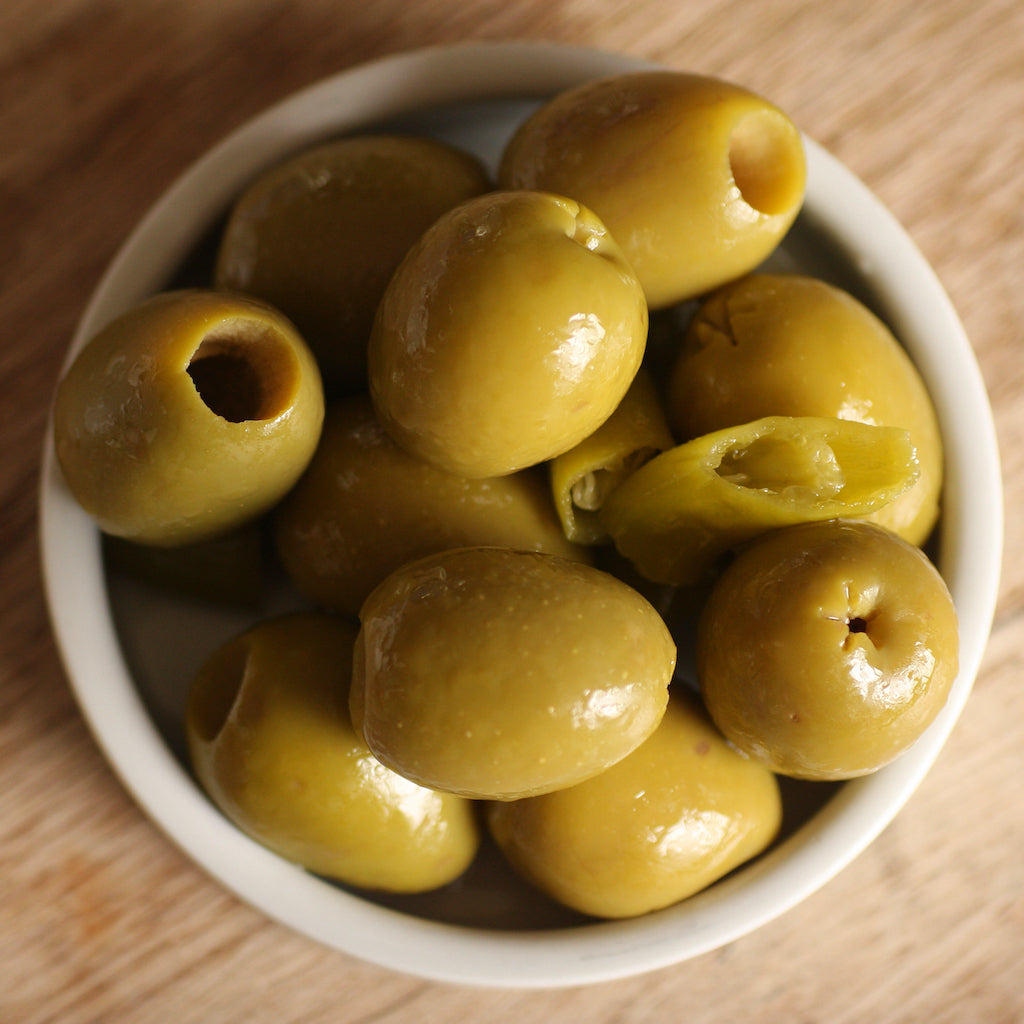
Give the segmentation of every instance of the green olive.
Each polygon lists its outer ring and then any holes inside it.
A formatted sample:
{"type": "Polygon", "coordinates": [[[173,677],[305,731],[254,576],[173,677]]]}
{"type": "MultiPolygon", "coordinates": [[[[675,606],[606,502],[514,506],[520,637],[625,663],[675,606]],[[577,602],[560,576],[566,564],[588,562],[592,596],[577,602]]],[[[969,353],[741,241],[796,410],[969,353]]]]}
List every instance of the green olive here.
{"type": "Polygon", "coordinates": [[[342,139],[307,149],[259,177],[236,202],[220,242],[215,275],[217,285],[256,295],[274,304],[292,319],[315,353],[330,393],[366,389],[366,347],[377,305],[390,277],[409,247],[440,213],[490,188],[488,175],[476,158],[432,139],[393,135],[367,135],[342,139]]]}
{"type": "Polygon", "coordinates": [[[755,274],[721,289],[702,303],[688,329],[670,377],[668,396],[669,419],[681,440],[773,415],[835,417],[907,430],[918,457],[919,480],[900,497],[868,518],[921,545],[936,524],[943,472],[943,450],[936,414],[924,383],[907,354],[887,326],[862,303],[847,292],[818,279],[800,275],[755,274]]]}
{"type": "Polygon", "coordinates": [[[770,529],[802,522],[866,515],[897,499],[918,479],[917,459],[907,431],[828,417],[787,417],[775,416],[704,435],[660,454],[638,469],[610,494],[599,515],[618,549],[649,580],[676,586],[691,586],[711,578],[721,556],[770,529]]]}
{"type": "Polygon", "coordinates": [[[565,537],[586,544],[606,544],[612,539],[600,518],[600,513],[609,495],[651,458],[673,446],[673,440],[656,386],[650,374],[642,367],[623,399],[609,418],[592,434],[568,451],[557,457],[550,464],[551,490],[565,537]]]}
{"type": "Polygon", "coordinates": [[[198,670],[188,695],[186,726],[190,755],[197,777],[217,807],[243,831],[284,858],[318,873],[355,886],[398,892],[418,892],[440,887],[461,875],[476,854],[479,836],[474,810],[468,800],[422,788],[380,765],[353,728],[346,707],[356,623],[319,613],[296,613],[262,622],[217,649],[198,670]]]}
{"type": "Polygon", "coordinates": [[[872,523],[836,520],[792,527],[766,534],[737,556],[712,591],[700,619],[695,660],[702,694],[712,719],[736,747],[782,774],[811,779],[842,779],[870,773],[888,763],[913,744],[945,704],[958,667],[958,624],[953,602],[940,575],[921,550],[872,523]]]}
{"type": "Polygon", "coordinates": [[[671,905],[698,892],[763,851],[773,840],[781,824],[781,799],[777,779],[766,767],[736,752],[713,726],[695,700],[675,693],[657,730],[638,749],[597,777],[559,791],[514,802],[489,804],[486,814],[490,832],[507,859],[525,878],[559,902],[587,914],[608,918],[636,916],[671,905]]]}
{"type": "Polygon", "coordinates": [[[536,192],[496,192],[467,201],[437,220],[413,247],[392,278],[378,311],[369,348],[370,390],[383,426],[411,453],[450,472],[469,477],[490,477],[512,472],[556,456],[588,436],[613,413],[639,369],[645,346],[648,318],[642,290],[614,241],[594,214],[570,199],[536,192]]]}
{"type": "Polygon", "coordinates": [[[198,541],[251,521],[275,504],[293,485],[311,459],[321,431],[324,409],[321,379],[314,358],[289,321],[261,301],[198,288],[161,293],[129,309],[94,336],[78,354],[57,388],[53,422],[56,455],[71,493],[106,533],[144,543],[171,545],[198,541]]]}
{"type": "Polygon", "coordinates": [[[555,97],[522,124],[506,148],[498,174],[499,188],[543,189],[570,196],[591,208],[605,223],[638,274],[652,309],[659,309],[696,296],[754,269],[778,245],[802,206],[806,176],[805,157],[800,132],[783,112],[756,94],[736,85],[705,76],[672,71],[643,71],[587,82],[555,97]]]}
{"type": "Polygon", "coordinates": [[[361,629],[354,660],[351,708],[353,720],[381,761],[420,784],[478,798],[513,799],[570,785],[598,773],[625,756],[651,734],[663,715],[675,662],[675,644],[656,610],[628,585],[592,567],[552,555],[493,547],[458,549],[422,559],[397,571],[372,592],[361,612],[361,629]]]}
{"type": "Polygon", "coordinates": [[[368,397],[356,396],[336,402],[328,410],[318,449],[306,473],[275,512],[275,544],[290,578],[304,595],[327,607],[356,614],[375,585],[406,562],[449,548],[486,544],[549,552],[580,560],[589,559],[588,549],[569,542],[564,536],[543,474],[533,469],[501,477],[473,481],[447,473],[405,453],[379,425],[368,397]]]}

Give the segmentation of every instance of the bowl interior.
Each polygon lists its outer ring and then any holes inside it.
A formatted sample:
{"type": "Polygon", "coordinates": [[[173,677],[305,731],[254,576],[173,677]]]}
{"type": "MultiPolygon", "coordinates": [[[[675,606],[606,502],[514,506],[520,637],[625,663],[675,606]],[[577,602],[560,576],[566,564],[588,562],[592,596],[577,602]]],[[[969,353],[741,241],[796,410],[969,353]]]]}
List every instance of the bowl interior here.
{"type": "MultiPolygon", "coordinates": [[[[249,841],[214,810],[188,774],[180,733],[185,689],[197,666],[215,646],[255,620],[292,604],[287,588],[272,589],[264,608],[242,612],[178,599],[107,571],[98,533],[64,488],[47,443],[41,497],[44,573],[54,628],[75,694],[107,758],[143,808],[196,861],[235,893],[276,919],[332,947],[399,970],[441,980],[508,986],[569,985],[624,976],[685,959],[726,943],[785,911],[833,876],[883,829],[925,775],[963,707],[981,658],[995,604],[1002,535],[999,471],[991,412],[970,346],[938,280],[900,227],[856,179],[808,139],[809,180],[806,206],[771,265],[823,277],[855,293],[892,325],[918,364],[935,399],[946,443],[947,482],[940,533],[933,553],[951,588],[961,621],[961,672],[947,707],[922,740],[899,761],[872,776],[842,785],[785,783],[787,811],[783,837],[766,855],[708,890],[672,908],[628,922],[592,922],[558,908],[522,885],[489,846],[466,876],[441,891],[414,897],[370,897],[312,877],[249,841]]],[[[539,99],[588,78],[644,66],[635,60],[588,50],[527,44],[475,44],[395,57],[340,74],[285,101],[235,132],[189,170],[147,215],[114,260],[82,319],[67,359],[108,319],[143,296],[172,284],[207,282],[214,241],[231,200],[258,171],[308,144],[346,132],[384,128],[434,136],[475,153],[494,169],[504,142],[539,99]]]]}

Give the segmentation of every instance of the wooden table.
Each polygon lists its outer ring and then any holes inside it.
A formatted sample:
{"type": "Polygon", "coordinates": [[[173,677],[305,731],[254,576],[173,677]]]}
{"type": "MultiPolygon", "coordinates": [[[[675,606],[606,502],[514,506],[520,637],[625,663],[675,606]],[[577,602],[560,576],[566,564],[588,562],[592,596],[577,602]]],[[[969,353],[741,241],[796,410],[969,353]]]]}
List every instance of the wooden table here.
{"type": "Polygon", "coordinates": [[[207,4],[153,0],[6,0],[0,7],[0,361],[3,373],[0,556],[0,1019],[11,1024],[305,1022],[617,1022],[967,1022],[1024,1021],[1024,820],[1019,787],[1024,771],[1024,522],[1012,513],[1024,500],[1024,356],[1024,7],[1019,0],[828,0],[617,2],[610,0],[376,0],[222,0],[207,4]],[[937,269],[966,325],[990,389],[1003,449],[1008,516],[1004,579],[992,641],[972,698],[936,767],[899,817],[855,863],[796,910],[729,947],[644,977],[582,988],[537,992],[475,990],[415,980],[339,955],[275,925],[228,894],[169,843],[130,799],[99,753],[77,710],[51,640],[39,579],[35,490],[46,408],[72,329],[103,269],[133,224],[180,171],[231,128],[296,88],[364,60],[429,44],[473,38],[520,38],[592,45],[730,78],[766,94],[863,178],[900,219],[937,269]]]}

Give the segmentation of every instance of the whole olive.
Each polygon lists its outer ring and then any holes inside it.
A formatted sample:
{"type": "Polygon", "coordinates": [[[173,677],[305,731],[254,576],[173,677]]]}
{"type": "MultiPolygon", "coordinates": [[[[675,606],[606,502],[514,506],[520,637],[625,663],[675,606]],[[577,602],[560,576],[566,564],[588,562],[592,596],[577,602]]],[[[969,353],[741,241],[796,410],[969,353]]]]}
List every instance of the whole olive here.
{"type": "Polygon", "coordinates": [[[303,612],[266,620],[218,648],[199,669],[188,693],[186,732],[192,764],[200,782],[219,809],[246,833],[278,854],[317,873],[363,888],[402,892],[424,891],[444,885],[461,875],[476,854],[479,833],[472,804],[458,797],[422,788],[379,764],[350,723],[347,701],[356,623],[339,617],[303,612]]]}
{"type": "Polygon", "coordinates": [[[432,139],[398,135],[366,135],[334,140],[299,153],[257,178],[236,202],[220,242],[215,274],[217,285],[256,295],[274,304],[293,320],[316,355],[329,392],[366,390],[366,347],[378,302],[393,271],[414,241],[442,212],[491,187],[486,171],[475,157],[432,139]]]}
{"type": "Polygon", "coordinates": [[[870,773],[893,760],[916,741],[945,704],[958,668],[958,621],[952,599],[938,571],[920,550],[879,526],[852,519],[795,526],[765,534],[737,556],[713,589],[699,620],[696,654],[697,673],[703,698],[713,720],[736,747],[782,774],[811,779],[842,779],[870,773]]]}
{"type": "Polygon", "coordinates": [[[334,402],[328,409],[318,449],[304,475],[275,512],[275,543],[288,575],[302,593],[324,606],[356,614],[373,588],[402,564],[447,548],[485,544],[543,551],[581,560],[590,558],[587,548],[568,542],[562,530],[544,474],[532,469],[501,477],[471,480],[447,473],[402,451],[378,423],[368,397],[354,396],[334,402]]]}
{"type": "Polygon", "coordinates": [[[383,425],[407,451],[450,472],[469,477],[495,477],[553,458],[588,436],[610,416],[628,389],[640,365],[645,347],[648,318],[642,290],[615,242],[591,211],[561,196],[525,191],[492,193],[467,201],[439,218],[410,250],[389,284],[377,313],[369,349],[370,392],[383,425]]]}
{"type": "Polygon", "coordinates": [[[311,459],[322,428],[324,401],[320,376],[313,355],[287,319],[260,300],[203,289],[162,292],[134,306],[99,331],[78,354],[57,387],[53,419],[55,451],[70,492],[106,533],[144,543],[171,545],[198,541],[253,520],[277,502],[292,486],[311,459]]]}
{"type": "Polygon", "coordinates": [[[717,291],[702,303],[688,327],[668,384],[668,415],[676,433],[684,440],[772,415],[836,417],[907,430],[917,455],[919,474],[915,484],[889,505],[868,517],[916,544],[924,543],[936,523],[943,475],[942,443],[935,409],[920,374],[889,328],[858,299],[839,287],[809,276],[756,273],[717,291]]]}
{"type": "Polygon", "coordinates": [[[777,779],[765,766],[740,754],[728,744],[693,698],[674,693],[656,731],[632,753],[598,776],[559,791],[515,801],[487,805],[488,830],[509,862],[528,880],[560,903],[587,914],[608,918],[635,916],[673,904],[703,889],[764,850],[772,842],[780,826],[782,805],[777,779]]]}
{"type": "Polygon", "coordinates": [[[380,761],[420,784],[479,798],[512,799],[570,785],[595,774],[624,757],[654,730],[664,711],[676,655],[674,642],[656,610],[628,585],[592,567],[549,554],[482,547],[451,550],[404,566],[377,587],[364,604],[354,660],[351,706],[353,720],[380,761]]]}
{"type": "Polygon", "coordinates": [[[783,112],[761,97],[737,85],[706,76],[665,70],[626,73],[585,83],[555,97],[523,122],[507,146],[498,173],[499,188],[543,189],[570,196],[591,208],[605,223],[638,274],[652,309],[659,309],[696,296],[754,269],[777,245],[801,209],[806,179],[805,156],[800,132],[783,112]]]}

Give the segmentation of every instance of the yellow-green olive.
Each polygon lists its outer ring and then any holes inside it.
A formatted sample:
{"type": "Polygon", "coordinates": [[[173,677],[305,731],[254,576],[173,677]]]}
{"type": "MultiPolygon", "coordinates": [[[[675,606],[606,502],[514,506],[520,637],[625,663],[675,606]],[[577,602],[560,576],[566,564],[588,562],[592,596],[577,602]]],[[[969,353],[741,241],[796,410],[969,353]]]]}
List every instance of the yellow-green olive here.
{"type": "Polygon", "coordinates": [[[53,422],[56,454],[71,493],[105,532],[140,542],[170,545],[197,541],[253,520],[278,501],[293,486],[313,455],[322,427],[324,403],[320,376],[313,356],[290,322],[264,302],[211,290],[197,289],[161,293],[133,307],[106,326],[80,351],[57,388],[53,422]]]}
{"type": "Polygon", "coordinates": [[[588,549],[569,542],[562,532],[543,473],[535,468],[502,477],[470,480],[444,472],[404,452],[379,425],[368,397],[356,396],[336,402],[328,409],[319,446],[305,474],[274,513],[276,546],[289,577],[303,594],[324,606],[356,614],[375,585],[406,562],[449,548],[486,544],[549,552],[580,560],[589,559],[588,549]]]}
{"type": "Polygon", "coordinates": [[[677,586],[699,584],[711,576],[719,556],[775,527],[845,516],[865,516],[897,499],[918,479],[917,459],[907,431],[834,418],[774,416],[707,434],[665,451],[637,470],[609,495],[599,515],[619,551],[649,580],[677,586]]]}
{"type": "Polygon", "coordinates": [[[603,220],[639,276],[652,310],[692,298],[754,269],[778,245],[802,206],[806,177],[805,156],[799,131],[785,114],[763,98],[735,84],[696,74],[658,70],[630,73],[585,83],[555,97],[522,124],[505,150],[498,175],[498,187],[544,189],[570,196],[587,205],[603,220]]]}
{"type": "Polygon", "coordinates": [[[602,774],[572,787],[518,801],[488,805],[488,828],[507,859],[525,878],[559,902],[587,914],[608,918],[636,916],[679,902],[708,886],[763,851],[773,840],[780,826],[782,805],[777,780],[767,768],[735,751],[715,728],[694,699],[675,693],[657,730],[639,748],[602,774]]]}
{"type": "Polygon", "coordinates": [[[887,764],[912,745],[944,706],[959,665],[957,613],[940,574],[920,550],[883,528],[864,522],[837,520],[793,527],[766,534],[737,556],[714,588],[699,621],[696,661],[702,695],[713,720],[736,747],[782,774],[811,779],[842,779],[869,773],[887,764]]]}
{"type": "Polygon", "coordinates": [[[600,772],[629,753],[653,732],[663,714],[675,661],[675,645],[660,616],[650,604],[626,584],[590,566],[551,555],[492,547],[456,549],[404,566],[375,589],[363,607],[354,663],[351,702],[352,719],[381,761],[420,784],[479,798],[511,799],[564,787],[600,772]]]}
{"type": "Polygon", "coordinates": [[[366,348],[376,307],[392,273],[410,246],[440,214],[491,186],[486,172],[476,158],[433,139],[396,135],[365,135],[332,141],[299,153],[256,179],[236,202],[220,242],[215,274],[217,285],[256,295],[274,304],[292,319],[314,352],[330,392],[366,390],[366,348]]]}
{"type": "Polygon", "coordinates": [[[936,522],[943,474],[943,451],[937,419],[929,394],[914,364],[887,326],[862,303],[840,288],[805,275],[755,274],[722,288],[702,303],[688,329],[671,375],[668,393],[668,417],[681,440],[773,415],[834,417],[906,429],[918,456],[919,480],[900,497],[869,517],[915,544],[923,544],[936,522]]]}
{"type": "Polygon", "coordinates": [[[546,193],[493,192],[465,202],[437,220],[408,253],[389,284],[377,314],[369,350],[370,389],[381,423],[407,451],[450,472],[469,477],[498,476],[547,460],[571,448],[604,422],[622,399],[641,364],[649,319],[641,288],[614,241],[594,214],[574,201],[546,193]]]}
{"type": "Polygon", "coordinates": [[[380,764],[353,728],[346,709],[356,622],[319,613],[298,613],[263,621],[216,650],[199,669],[188,693],[186,732],[192,763],[199,781],[220,810],[243,831],[284,858],[318,873],[355,886],[398,892],[418,892],[440,887],[461,875],[475,855],[480,837],[473,807],[467,800],[420,787],[380,764]]]}
{"type": "Polygon", "coordinates": [[[641,368],[625,396],[612,414],[597,430],[567,452],[555,458],[550,465],[551,488],[559,520],[566,538],[582,544],[605,544],[611,539],[598,515],[608,496],[636,470],[657,454],[673,446],[674,441],[663,410],[660,396],[649,373],[641,368]]]}

